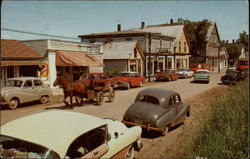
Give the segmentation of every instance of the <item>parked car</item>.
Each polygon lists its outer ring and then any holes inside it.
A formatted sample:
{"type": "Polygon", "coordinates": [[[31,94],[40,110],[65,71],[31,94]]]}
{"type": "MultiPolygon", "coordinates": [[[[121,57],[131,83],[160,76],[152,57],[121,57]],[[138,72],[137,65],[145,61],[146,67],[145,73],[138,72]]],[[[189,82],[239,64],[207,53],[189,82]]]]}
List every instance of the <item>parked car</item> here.
{"type": "Polygon", "coordinates": [[[128,108],[123,117],[122,122],[129,126],[133,126],[137,125],[147,130],[151,130],[161,132],[163,136],[168,132],[169,128],[173,126],[184,122],[185,118],[190,116],[190,105],[182,103],[180,95],[177,92],[169,90],[158,88],[147,88],[138,93],[134,103],[128,108]]]}
{"type": "Polygon", "coordinates": [[[244,69],[248,69],[249,67],[249,59],[247,58],[240,58],[239,60],[235,65],[236,69],[239,71],[243,71],[244,69]]]}
{"type": "Polygon", "coordinates": [[[0,104],[3,105],[7,105],[9,109],[13,109],[17,108],[19,104],[24,103],[40,100],[41,103],[43,104],[48,102],[52,95],[52,91],[49,85],[45,85],[41,79],[34,77],[20,77],[16,78],[8,78],[6,86],[2,87],[1,89],[0,104]]]}
{"type": "Polygon", "coordinates": [[[104,73],[84,73],[80,76],[79,80],[83,81],[87,86],[88,86],[92,85],[90,84],[91,80],[96,80],[96,81],[108,83],[112,88],[116,88],[117,86],[117,85],[116,81],[111,78],[109,78],[108,74],[104,73]]]}
{"type": "Polygon", "coordinates": [[[194,75],[194,79],[193,82],[204,82],[209,83],[210,78],[209,77],[209,71],[204,69],[200,69],[202,70],[197,70],[194,75]]]}
{"type": "Polygon", "coordinates": [[[176,72],[179,73],[179,78],[184,78],[193,77],[194,75],[194,71],[193,71],[189,69],[181,69],[176,72]]]}
{"type": "Polygon", "coordinates": [[[211,68],[211,66],[207,64],[201,63],[199,64],[193,64],[191,70],[195,72],[194,73],[198,70],[205,69],[206,70],[210,70],[211,68]]]}
{"type": "Polygon", "coordinates": [[[170,81],[177,80],[179,77],[179,73],[176,72],[176,71],[168,69],[164,69],[166,70],[163,70],[159,72],[156,73],[156,79],[157,81],[164,80],[170,81]]]}
{"type": "Polygon", "coordinates": [[[248,69],[244,69],[241,71],[240,71],[233,69],[227,69],[226,73],[225,75],[221,77],[221,80],[223,84],[234,84],[234,85],[239,82],[243,80],[248,77],[248,69]]]}
{"type": "Polygon", "coordinates": [[[113,78],[113,80],[115,80],[117,82],[118,88],[123,88],[130,89],[132,87],[142,87],[144,85],[145,81],[145,77],[141,76],[138,72],[121,72],[119,73],[118,73],[117,77],[113,78]]]}
{"type": "Polygon", "coordinates": [[[75,158],[129,158],[129,157],[133,158],[134,150],[140,151],[142,145],[140,137],[142,131],[139,126],[128,128],[122,123],[118,121],[109,119],[103,119],[81,113],[57,110],[53,110],[35,114],[20,118],[5,124],[1,126],[0,146],[1,148],[1,158],[51,158],[55,159],[66,158],[70,159],[75,158]]]}

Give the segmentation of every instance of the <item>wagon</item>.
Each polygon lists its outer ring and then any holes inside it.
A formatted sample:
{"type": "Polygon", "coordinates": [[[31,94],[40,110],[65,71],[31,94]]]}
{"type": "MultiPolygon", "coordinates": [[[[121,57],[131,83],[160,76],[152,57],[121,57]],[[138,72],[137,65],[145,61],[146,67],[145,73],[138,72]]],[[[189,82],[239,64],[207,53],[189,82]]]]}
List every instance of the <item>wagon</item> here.
{"type": "Polygon", "coordinates": [[[92,80],[87,88],[87,99],[91,101],[96,101],[97,106],[98,105],[102,105],[104,100],[104,97],[107,97],[110,103],[114,101],[115,94],[115,90],[114,92],[112,85],[111,87],[110,81],[107,81],[99,79],[97,80],[92,80]]]}

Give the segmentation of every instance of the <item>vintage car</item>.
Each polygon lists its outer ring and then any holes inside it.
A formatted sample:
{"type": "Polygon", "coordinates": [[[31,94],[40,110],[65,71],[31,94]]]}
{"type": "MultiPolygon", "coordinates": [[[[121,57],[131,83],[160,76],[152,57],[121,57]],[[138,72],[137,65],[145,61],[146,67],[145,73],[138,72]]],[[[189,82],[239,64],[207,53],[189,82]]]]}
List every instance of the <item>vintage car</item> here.
{"type": "Polygon", "coordinates": [[[248,69],[247,71],[247,69],[240,71],[232,69],[227,69],[227,70],[225,75],[221,77],[221,80],[223,84],[232,84],[234,85],[242,80],[244,80],[247,76],[248,69]]]}
{"type": "Polygon", "coordinates": [[[9,109],[13,109],[17,108],[19,104],[39,100],[42,104],[46,103],[50,99],[52,95],[52,91],[50,87],[47,85],[45,85],[41,79],[34,77],[19,77],[15,78],[8,78],[6,86],[2,87],[1,89],[0,104],[3,105],[7,105],[9,109]]]}
{"type": "Polygon", "coordinates": [[[123,88],[130,89],[132,87],[141,87],[143,86],[145,82],[145,78],[142,76],[137,72],[121,72],[119,73],[118,73],[117,77],[113,78],[113,80],[115,80],[117,82],[118,88],[123,88]]]}
{"type": "Polygon", "coordinates": [[[165,80],[170,81],[177,80],[179,77],[179,73],[175,72],[174,70],[166,69],[164,70],[163,70],[159,72],[156,73],[156,80],[158,81],[165,80]]]}
{"type": "Polygon", "coordinates": [[[111,78],[109,78],[108,74],[104,73],[84,73],[80,76],[79,80],[84,81],[85,84],[90,85],[91,80],[94,80],[92,79],[100,81],[107,83],[109,83],[112,88],[116,88],[117,86],[116,81],[115,81],[111,78]]]}
{"type": "Polygon", "coordinates": [[[194,75],[194,80],[191,82],[204,82],[209,83],[210,78],[209,77],[209,71],[204,69],[199,69],[201,70],[197,70],[194,75]]]}
{"type": "Polygon", "coordinates": [[[202,63],[200,64],[192,64],[192,68],[191,69],[194,73],[198,70],[205,69],[206,70],[210,70],[211,68],[211,66],[207,64],[202,63]]]}
{"type": "Polygon", "coordinates": [[[190,105],[182,103],[180,95],[174,91],[158,88],[147,88],[138,93],[134,103],[128,108],[123,117],[122,122],[128,126],[133,126],[137,125],[147,130],[151,130],[161,132],[163,136],[168,132],[169,128],[173,126],[184,122],[185,118],[190,116],[190,105]]]}
{"type": "Polygon", "coordinates": [[[122,123],[118,121],[110,119],[102,119],[90,115],[74,112],[58,110],[53,110],[39,113],[23,117],[9,122],[1,126],[0,146],[1,148],[1,158],[49,158],[58,159],[65,158],[69,159],[76,158],[133,158],[134,150],[139,151],[142,147],[142,143],[140,138],[142,130],[139,126],[128,128],[122,123]]]}
{"type": "Polygon", "coordinates": [[[179,78],[184,78],[193,77],[194,75],[194,71],[193,71],[189,69],[181,69],[176,72],[179,73],[179,78]]]}

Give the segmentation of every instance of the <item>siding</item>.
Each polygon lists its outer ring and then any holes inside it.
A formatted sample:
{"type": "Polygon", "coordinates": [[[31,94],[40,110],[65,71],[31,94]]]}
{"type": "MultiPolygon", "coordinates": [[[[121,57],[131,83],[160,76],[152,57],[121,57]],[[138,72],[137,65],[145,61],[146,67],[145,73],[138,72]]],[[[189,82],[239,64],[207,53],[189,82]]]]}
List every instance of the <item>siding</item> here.
{"type": "Polygon", "coordinates": [[[127,71],[127,67],[128,63],[127,60],[104,60],[104,66],[105,64],[104,71],[107,72],[111,72],[109,71],[116,72],[127,71]]]}

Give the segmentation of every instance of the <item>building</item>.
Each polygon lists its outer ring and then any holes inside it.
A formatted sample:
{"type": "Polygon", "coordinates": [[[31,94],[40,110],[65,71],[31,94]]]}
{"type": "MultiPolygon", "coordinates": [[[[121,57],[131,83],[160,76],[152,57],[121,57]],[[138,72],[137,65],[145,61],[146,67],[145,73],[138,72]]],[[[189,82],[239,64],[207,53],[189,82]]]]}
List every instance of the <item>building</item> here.
{"type": "MultiPolygon", "coordinates": [[[[174,37],[173,46],[173,54],[167,56],[166,61],[166,68],[175,70],[183,68],[189,68],[189,58],[191,57],[189,49],[190,47],[184,25],[182,24],[172,24],[172,19],[170,23],[171,24],[169,24],[149,25],[145,27],[143,27],[136,29],[132,29],[134,30],[147,32],[151,32],[158,33],[162,35],[167,36],[174,37]]],[[[144,23],[143,21],[142,24],[144,23]]],[[[146,25],[141,25],[144,26],[146,25]]]]}
{"type": "Polygon", "coordinates": [[[219,70],[224,70],[228,68],[228,66],[229,56],[226,48],[224,47],[220,47],[220,53],[219,51],[220,57],[219,65],[220,63],[219,67],[219,70]]]}
{"type": "Polygon", "coordinates": [[[41,67],[45,64],[43,56],[38,52],[35,50],[31,48],[22,42],[17,40],[13,40],[1,39],[1,58],[0,56],[1,62],[0,64],[1,68],[1,86],[6,84],[6,80],[9,78],[17,77],[28,76],[38,77],[40,68],[41,67]]]}
{"type": "MultiPolygon", "coordinates": [[[[86,35],[79,35],[81,41],[87,43],[91,43],[103,45],[107,49],[103,49],[104,57],[104,64],[108,66],[113,60],[113,68],[121,68],[121,63],[116,63],[118,56],[122,53],[126,54],[124,56],[134,53],[129,50],[133,49],[135,53],[136,52],[140,52],[140,57],[143,61],[142,63],[138,62],[135,67],[130,65],[131,63],[126,66],[128,67],[123,67],[123,70],[118,71],[131,71],[135,69],[140,71],[140,68],[143,68],[142,73],[143,76],[149,76],[149,74],[153,77],[157,69],[163,69],[167,68],[167,63],[166,61],[168,56],[173,56],[173,43],[174,37],[163,35],[160,33],[149,32],[133,30],[121,30],[121,26],[122,25],[118,24],[117,31],[113,32],[99,33],[94,33],[86,35]],[[116,44],[116,49],[112,50],[113,54],[109,54],[106,46],[116,44]],[[129,45],[129,49],[125,47],[129,45]],[[141,52],[143,52],[143,57],[141,53],[141,52]],[[131,46],[132,44],[133,48],[131,46]]],[[[144,26],[144,23],[141,24],[144,26]]]]}
{"type": "MultiPolygon", "coordinates": [[[[59,73],[66,77],[71,81],[78,80],[82,73],[95,72],[103,72],[103,58],[102,47],[98,45],[82,43],[78,42],[66,41],[51,39],[39,39],[35,40],[29,40],[21,41],[38,52],[45,58],[47,65],[47,72],[41,77],[49,83],[51,87],[53,87],[53,83],[59,73]]],[[[43,75],[43,72],[40,73],[43,75]]]]}

